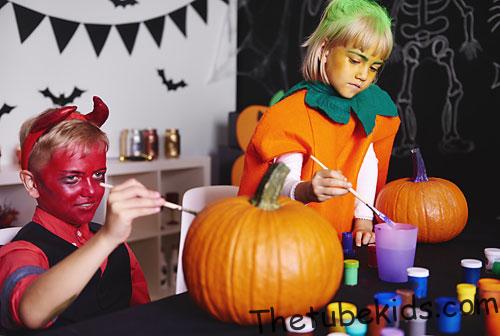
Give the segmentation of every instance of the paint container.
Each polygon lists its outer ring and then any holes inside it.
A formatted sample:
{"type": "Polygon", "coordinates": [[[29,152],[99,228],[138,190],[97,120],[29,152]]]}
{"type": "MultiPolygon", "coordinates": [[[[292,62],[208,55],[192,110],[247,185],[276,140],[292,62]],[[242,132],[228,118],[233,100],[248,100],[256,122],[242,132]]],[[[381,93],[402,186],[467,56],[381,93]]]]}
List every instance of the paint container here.
{"type": "Polygon", "coordinates": [[[359,261],[354,259],[347,259],[345,260],[344,261],[344,284],[348,286],[356,286],[358,283],[358,275],[359,261]]]}
{"type": "Polygon", "coordinates": [[[475,285],[477,285],[477,283],[480,277],[480,272],[482,267],[482,263],[480,260],[474,259],[462,259],[461,264],[463,272],[463,282],[468,283],[475,285]]]}
{"type": "Polygon", "coordinates": [[[496,336],[500,335],[500,311],[495,312],[494,301],[498,305],[500,301],[500,279],[487,278],[483,278],[478,281],[479,297],[484,303],[479,303],[479,307],[476,307],[476,309],[481,309],[481,314],[484,318],[486,335],[491,336],[496,336]]]}
{"type": "Polygon", "coordinates": [[[395,283],[408,282],[406,268],[413,267],[417,240],[418,227],[408,224],[395,223],[394,227],[385,223],[375,225],[376,249],[379,278],[383,281],[395,283]]]}
{"type": "Polygon", "coordinates": [[[344,256],[344,258],[352,258],[355,256],[355,252],[353,246],[353,236],[352,232],[343,232],[342,235],[342,244],[344,256]]]}
{"type": "Polygon", "coordinates": [[[374,304],[370,304],[365,307],[370,311],[368,312],[370,312],[367,319],[366,318],[367,323],[369,320],[368,327],[368,334],[366,335],[373,336],[380,336],[381,330],[385,328],[387,324],[385,319],[381,318],[377,321],[377,316],[381,317],[379,316],[381,315],[377,315],[377,308],[378,310],[378,311],[382,311],[383,307],[379,305],[378,307],[374,304]]]}
{"type": "Polygon", "coordinates": [[[428,269],[419,267],[411,267],[407,269],[408,280],[412,287],[415,293],[416,298],[420,299],[427,297],[427,290],[428,278],[430,273],[428,269]]]}
{"type": "Polygon", "coordinates": [[[426,329],[428,317],[428,314],[427,314],[419,308],[415,307],[408,307],[404,309],[402,314],[404,315],[403,319],[404,323],[404,330],[406,336],[421,336],[426,334],[426,329]]]}
{"type": "Polygon", "coordinates": [[[346,332],[345,325],[352,323],[352,321],[357,315],[357,307],[353,303],[336,301],[338,302],[333,302],[327,305],[326,310],[327,315],[328,331],[331,332],[346,332]]]}
{"type": "Polygon", "coordinates": [[[398,327],[399,323],[402,300],[401,296],[400,296],[394,292],[379,292],[374,295],[375,304],[385,307],[386,306],[388,307],[387,314],[386,314],[389,320],[388,327],[398,327]]]}
{"type": "Polygon", "coordinates": [[[438,331],[442,333],[446,333],[451,334],[460,332],[461,322],[461,315],[460,302],[456,298],[452,297],[438,297],[435,301],[437,308],[436,312],[437,324],[438,331]]]}
{"type": "Polygon", "coordinates": [[[351,325],[347,326],[346,327],[346,331],[349,336],[365,336],[367,332],[367,328],[368,329],[366,324],[362,323],[357,319],[355,319],[353,323],[351,325]]]}
{"type": "Polygon", "coordinates": [[[389,327],[382,329],[380,336],[404,336],[404,332],[401,329],[389,327]]]}
{"type": "Polygon", "coordinates": [[[495,275],[500,275],[500,261],[495,261],[493,264],[492,271],[495,275]]]}
{"type": "Polygon", "coordinates": [[[484,252],[487,262],[485,267],[487,271],[492,270],[494,262],[498,260],[499,262],[500,260],[500,248],[486,248],[485,247],[484,252]]]}
{"type": "Polygon", "coordinates": [[[368,267],[373,268],[377,268],[377,263],[376,248],[376,244],[372,243],[370,245],[369,243],[367,247],[368,249],[368,267]]]}
{"type": "Polygon", "coordinates": [[[342,332],[331,332],[333,333],[329,333],[325,336],[350,336],[346,333],[342,332]]]}
{"type": "Polygon", "coordinates": [[[403,313],[403,309],[407,307],[415,307],[414,292],[412,289],[397,289],[396,292],[401,298],[402,300],[400,312],[403,313]]]}
{"type": "Polygon", "coordinates": [[[290,316],[285,319],[285,323],[287,331],[286,335],[290,336],[294,335],[307,336],[314,336],[314,329],[312,320],[310,317],[301,315],[296,315],[294,316],[290,316]]]}
{"type": "Polygon", "coordinates": [[[461,283],[456,285],[457,295],[458,301],[461,302],[462,307],[461,310],[464,314],[471,315],[474,311],[474,306],[476,290],[476,286],[468,283],[461,283]]]}

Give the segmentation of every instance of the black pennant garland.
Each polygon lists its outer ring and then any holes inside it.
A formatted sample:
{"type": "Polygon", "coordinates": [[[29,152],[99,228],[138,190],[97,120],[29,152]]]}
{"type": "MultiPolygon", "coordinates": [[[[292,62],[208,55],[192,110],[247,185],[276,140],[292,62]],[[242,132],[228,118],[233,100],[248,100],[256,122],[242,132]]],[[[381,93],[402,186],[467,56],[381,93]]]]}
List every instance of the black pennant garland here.
{"type": "MultiPolygon", "coordinates": [[[[88,34],[97,56],[99,56],[107,40],[112,25],[116,27],[129,54],[132,54],[140,24],[144,23],[158,47],[161,47],[165,22],[165,17],[168,15],[184,36],[187,37],[186,26],[186,14],[188,5],[192,7],[206,24],[208,20],[207,0],[195,0],[190,3],[172,12],[144,21],[115,25],[82,23],[49,16],[52,27],[60,53],[63,52],[76,32],[80,24],[84,25],[88,34]]],[[[37,28],[47,15],[38,12],[12,2],[14,10],[21,43],[23,43],[37,28]]],[[[134,5],[138,3],[136,0],[111,0],[115,5],[115,7],[121,6],[134,5]]],[[[0,0],[0,10],[6,4],[10,0],[0,0]]],[[[224,3],[229,4],[229,0],[222,0],[224,3]]]]}
{"type": "Polygon", "coordinates": [[[97,56],[98,58],[100,54],[109,34],[112,25],[92,24],[85,24],[86,29],[93,46],[97,56]]]}
{"type": "Polygon", "coordinates": [[[191,5],[199,15],[206,24],[207,22],[207,0],[196,0],[192,2],[191,5]]]}
{"type": "Polygon", "coordinates": [[[38,26],[45,17],[45,15],[32,10],[13,3],[19,33],[22,44],[31,34],[38,26]]]}
{"type": "Polygon", "coordinates": [[[62,53],[65,48],[73,36],[77,29],[79,25],[79,23],[53,17],[50,17],[50,20],[60,53],[62,53]]]}
{"type": "Polygon", "coordinates": [[[130,55],[132,53],[137,35],[139,27],[139,23],[127,23],[129,24],[124,24],[116,25],[116,27],[130,55]]]}
{"type": "Polygon", "coordinates": [[[164,28],[165,20],[165,16],[159,16],[161,17],[154,18],[144,22],[144,23],[155,41],[159,48],[161,44],[164,28]]]}
{"type": "Polygon", "coordinates": [[[181,8],[169,14],[169,17],[172,19],[175,24],[183,34],[185,37],[186,35],[186,7],[181,7],[181,8]]]}

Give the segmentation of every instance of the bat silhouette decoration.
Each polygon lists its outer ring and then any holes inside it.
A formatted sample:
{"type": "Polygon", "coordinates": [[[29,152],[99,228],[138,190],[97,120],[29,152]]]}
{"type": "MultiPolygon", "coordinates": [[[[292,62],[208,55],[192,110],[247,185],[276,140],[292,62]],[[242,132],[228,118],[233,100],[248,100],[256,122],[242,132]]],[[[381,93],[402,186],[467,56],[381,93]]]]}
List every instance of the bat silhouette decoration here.
{"type": "Polygon", "coordinates": [[[135,0],[110,0],[114,5],[116,7],[120,7],[118,6],[125,7],[129,5],[133,6],[134,5],[139,3],[135,0]]]}
{"type": "Polygon", "coordinates": [[[187,83],[183,80],[176,82],[175,82],[171,79],[166,79],[165,75],[164,70],[160,69],[158,70],[158,74],[162,79],[162,83],[166,85],[168,91],[175,90],[176,90],[180,87],[186,87],[187,85],[187,83]]]}
{"type": "Polygon", "coordinates": [[[53,95],[50,90],[48,87],[47,89],[38,91],[45,97],[46,97],[50,98],[54,105],[64,106],[74,101],[74,99],[79,97],[86,91],[80,89],[76,87],[74,87],[73,91],[67,98],[63,93],[58,96],[53,95]]]}
{"type": "Polygon", "coordinates": [[[10,106],[6,104],[3,104],[1,108],[0,109],[0,118],[5,114],[11,113],[10,112],[11,110],[15,108],[15,106],[10,106]]]}

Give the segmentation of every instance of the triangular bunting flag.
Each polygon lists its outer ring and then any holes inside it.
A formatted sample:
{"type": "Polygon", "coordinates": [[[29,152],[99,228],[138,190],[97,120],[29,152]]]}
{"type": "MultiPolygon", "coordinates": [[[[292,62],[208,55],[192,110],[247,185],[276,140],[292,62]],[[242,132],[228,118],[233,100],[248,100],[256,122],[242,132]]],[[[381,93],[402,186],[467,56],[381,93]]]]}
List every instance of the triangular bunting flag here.
{"type": "Polygon", "coordinates": [[[7,2],[7,0],[0,0],[0,10],[7,2]]]}
{"type": "Polygon", "coordinates": [[[90,24],[85,24],[86,29],[93,46],[97,56],[98,58],[100,54],[109,34],[112,25],[90,24]]]}
{"type": "Polygon", "coordinates": [[[13,3],[17,24],[20,37],[22,44],[38,26],[45,17],[45,15],[27,8],[14,3],[13,3]]]}
{"type": "Polygon", "coordinates": [[[166,16],[161,16],[156,18],[155,18],[145,21],[144,23],[158,46],[159,48],[161,45],[162,37],[164,29],[165,17],[166,16]]]}
{"type": "Polygon", "coordinates": [[[62,53],[65,48],[73,36],[80,23],[61,19],[53,17],[49,17],[56,39],[60,53],[62,53]]]}
{"type": "Polygon", "coordinates": [[[183,7],[175,11],[170,13],[169,15],[179,29],[183,34],[185,37],[186,35],[186,6],[183,7]]]}
{"type": "Polygon", "coordinates": [[[139,27],[139,23],[131,23],[127,24],[124,24],[116,25],[116,27],[130,55],[132,53],[137,35],[139,27]]]}
{"type": "Polygon", "coordinates": [[[206,24],[207,22],[207,0],[196,0],[192,2],[191,5],[203,20],[206,24]]]}
{"type": "Polygon", "coordinates": [[[229,4],[229,0],[222,0],[224,3],[229,4]]]}

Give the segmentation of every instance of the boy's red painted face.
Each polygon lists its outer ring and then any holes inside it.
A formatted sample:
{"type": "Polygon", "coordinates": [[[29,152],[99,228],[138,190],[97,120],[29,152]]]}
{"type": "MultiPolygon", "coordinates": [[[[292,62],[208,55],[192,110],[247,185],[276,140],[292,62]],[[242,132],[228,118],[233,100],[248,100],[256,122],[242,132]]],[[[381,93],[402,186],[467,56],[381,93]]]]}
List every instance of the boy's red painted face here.
{"type": "Polygon", "coordinates": [[[70,150],[60,149],[55,151],[45,167],[34,175],[39,196],[37,200],[39,207],[56,217],[72,225],[79,226],[91,221],[100,203],[105,189],[98,184],[105,181],[106,163],[106,151],[104,146],[97,144],[85,150],[82,145],[70,150]]]}

